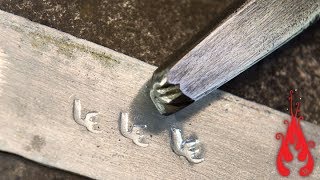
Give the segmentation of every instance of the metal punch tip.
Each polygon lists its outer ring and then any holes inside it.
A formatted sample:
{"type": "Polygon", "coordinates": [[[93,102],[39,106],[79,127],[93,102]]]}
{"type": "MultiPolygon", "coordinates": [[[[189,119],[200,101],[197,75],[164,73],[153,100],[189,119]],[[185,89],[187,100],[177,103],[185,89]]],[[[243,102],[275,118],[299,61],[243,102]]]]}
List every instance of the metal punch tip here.
{"type": "Polygon", "coordinates": [[[195,101],[191,99],[181,92],[179,85],[170,84],[167,79],[166,73],[166,69],[164,69],[158,68],[155,72],[152,78],[151,83],[150,93],[150,97],[152,100],[158,111],[163,115],[169,115],[174,113],[180,110],[194,102],[195,101]]]}

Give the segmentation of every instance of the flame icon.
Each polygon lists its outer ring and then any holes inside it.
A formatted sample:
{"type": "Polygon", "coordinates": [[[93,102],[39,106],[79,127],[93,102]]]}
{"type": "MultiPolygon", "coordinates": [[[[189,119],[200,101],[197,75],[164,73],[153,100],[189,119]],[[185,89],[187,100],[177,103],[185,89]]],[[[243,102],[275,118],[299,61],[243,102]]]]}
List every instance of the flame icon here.
{"type": "Polygon", "coordinates": [[[286,135],[279,133],[276,134],[276,139],[282,141],[278,154],[276,162],[278,171],[280,175],[285,176],[290,175],[290,170],[284,165],[284,161],[288,162],[292,161],[294,157],[290,150],[289,146],[292,145],[298,153],[297,157],[300,162],[306,161],[306,163],[299,171],[300,176],[308,176],[312,173],[314,165],[314,160],[309,148],[315,148],[315,141],[306,141],[302,130],[300,125],[300,121],[304,119],[300,114],[300,101],[295,104],[296,108],[294,113],[293,106],[293,92],[291,89],[289,98],[290,106],[290,110],[291,120],[290,125],[288,120],[284,120],[284,124],[287,125],[287,131],[286,135]]]}

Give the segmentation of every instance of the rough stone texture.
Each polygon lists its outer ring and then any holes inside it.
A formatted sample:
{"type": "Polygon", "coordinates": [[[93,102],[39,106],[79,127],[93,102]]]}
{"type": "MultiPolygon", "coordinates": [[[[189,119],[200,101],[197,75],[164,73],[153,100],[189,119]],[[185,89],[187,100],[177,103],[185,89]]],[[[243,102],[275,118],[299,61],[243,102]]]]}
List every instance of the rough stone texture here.
{"type": "MultiPolygon", "coordinates": [[[[68,0],[44,0],[40,1],[30,0],[0,0],[0,9],[25,17],[31,20],[63,31],[78,37],[89,40],[155,65],[159,64],[170,55],[176,53],[182,46],[198,39],[210,29],[215,26],[224,18],[242,4],[245,0],[228,0],[224,1],[214,0],[159,0],[155,1],[145,0],[68,0]]],[[[273,108],[286,112],[287,108],[288,89],[298,89],[302,98],[302,111],[306,120],[316,124],[320,122],[320,86],[320,23],[318,22],[303,33],[286,45],[221,88],[238,96],[261,103],[273,108]]],[[[77,179],[78,177],[59,172],[40,166],[18,157],[0,153],[1,174],[0,178],[20,179],[18,178],[29,179],[43,177],[47,179],[72,178],[77,179]],[[29,170],[37,167],[37,171],[29,170]]]]}
{"type": "Polygon", "coordinates": [[[66,172],[53,168],[46,167],[23,158],[18,156],[6,153],[1,152],[0,155],[0,179],[8,180],[31,179],[43,179],[48,180],[52,179],[57,180],[61,180],[65,179],[72,180],[76,180],[89,179],[72,173],[66,172]]]}

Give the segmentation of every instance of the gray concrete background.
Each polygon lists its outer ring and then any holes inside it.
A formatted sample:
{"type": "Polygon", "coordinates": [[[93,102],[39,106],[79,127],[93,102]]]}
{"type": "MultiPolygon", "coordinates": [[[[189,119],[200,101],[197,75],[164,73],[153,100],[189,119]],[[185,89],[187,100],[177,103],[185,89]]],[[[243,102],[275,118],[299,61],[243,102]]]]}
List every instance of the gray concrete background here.
{"type": "MultiPolygon", "coordinates": [[[[158,65],[173,54],[177,54],[182,46],[196,41],[242,4],[245,0],[227,0],[223,1],[217,0],[158,0],[154,1],[146,0],[19,0],[0,0],[0,9],[22,16],[36,22],[55,28],[81,38],[86,39],[123,53],[137,58],[151,64],[158,65]]],[[[243,73],[236,78],[220,88],[233,94],[268,106],[286,113],[288,106],[287,98],[289,89],[297,89],[302,99],[302,112],[306,120],[316,124],[320,123],[320,23],[317,22],[300,35],[268,57],[243,73]]],[[[14,155],[0,153],[0,179],[82,179],[82,177],[73,174],[42,166],[14,155]]]]}

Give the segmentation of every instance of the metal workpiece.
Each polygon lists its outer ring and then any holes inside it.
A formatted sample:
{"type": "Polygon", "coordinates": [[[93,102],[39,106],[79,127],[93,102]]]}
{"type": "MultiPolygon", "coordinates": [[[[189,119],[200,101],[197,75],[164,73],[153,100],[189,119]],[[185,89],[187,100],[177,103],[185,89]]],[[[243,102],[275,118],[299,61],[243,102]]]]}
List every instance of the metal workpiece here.
{"type": "Polygon", "coordinates": [[[169,115],[178,111],[182,109],[190,104],[194,101],[182,93],[180,89],[179,85],[176,85],[168,83],[166,75],[167,71],[167,69],[162,69],[160,66],[155,72],[152,78],[151,82],[150,93],[150,97],[152,100],[158,111],[163,115],[169,115]]]}
{"type": "Polygon", "coordinates": [[[297,35],[318,19],[320,14],[320,0],[250,0],[224,21],[210,33],[192,49],[180,58],[174,59],[169,63],[164,65],[155,72],[151,87],[150,95],[155,105],[161,114],[172,114],[205,96],[235,77],[277,49],[297,35]]]}

